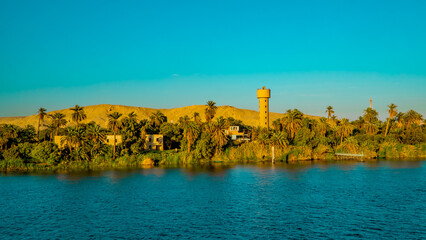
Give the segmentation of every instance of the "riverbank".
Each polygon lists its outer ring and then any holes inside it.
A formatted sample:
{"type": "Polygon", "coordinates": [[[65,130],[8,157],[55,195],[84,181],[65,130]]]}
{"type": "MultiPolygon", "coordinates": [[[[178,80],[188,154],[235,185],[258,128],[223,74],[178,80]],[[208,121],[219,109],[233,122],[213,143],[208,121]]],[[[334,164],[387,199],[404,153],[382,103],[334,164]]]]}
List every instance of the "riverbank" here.
{"type": "MultiPolygon", "coordinates": [[[[210,159],[206,159],[199,156],[195,152],[177,151],[173,150],[144,152],[139,154],[127,155],[121,156],[114,159],[110,156],[98,156],[92,159],[84,160],[65,160],[53,161],[37,159],[8,158],[0,160],[0,172],[26,172],[49,171],[87,170],[110,169],[141,168],[148,168],[158,166],[175,166],[192,164],[229,163],[246,163],[271,162],[272,158],[271,146],[265,146],[255,142],[250,142],[237,147],[229,148],[210,159]]],[[[377,159],[390,159],[413,160],[422,159],[426,158],[426,143],[414,145],[384,143],[374,149],[370,148],[360,148],[355,150],[363,153],[365,157],[355,158],[352,159],[356,161],[373,161],[377,159]]],[[[314,149],[304,146],[289,146],[284,148],[276,148],[274,153],[276,162],[299,162],[320,160],[339,161],[344,159],[334,154],[337,152],[348,151],[343,147],[333,150],[325,146],[318,146],[314,149]]]]}

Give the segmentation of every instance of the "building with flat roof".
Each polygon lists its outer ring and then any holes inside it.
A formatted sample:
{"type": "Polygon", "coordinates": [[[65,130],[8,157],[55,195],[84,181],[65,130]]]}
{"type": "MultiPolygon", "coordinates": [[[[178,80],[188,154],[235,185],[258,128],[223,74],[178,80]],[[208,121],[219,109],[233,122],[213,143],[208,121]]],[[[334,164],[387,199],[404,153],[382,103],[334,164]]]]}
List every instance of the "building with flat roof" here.
{"type": "Polygon", "coordinates": [[[248,134],[243,133],[245,132],[240,132],[239,126],[230,126],[225,132],[226,135],[231,137],[231,140],[238,141],[250,141],[250,137],[249,139],[248,134]]]}
{"type": "Polygon", "coordinates": [[[163,151],[164,149],[164,140],[163,135],[159,134],[152,134],[150,135],[146,135],[145,144],[145,149],[148,150],[154,150],[163,151]]]}

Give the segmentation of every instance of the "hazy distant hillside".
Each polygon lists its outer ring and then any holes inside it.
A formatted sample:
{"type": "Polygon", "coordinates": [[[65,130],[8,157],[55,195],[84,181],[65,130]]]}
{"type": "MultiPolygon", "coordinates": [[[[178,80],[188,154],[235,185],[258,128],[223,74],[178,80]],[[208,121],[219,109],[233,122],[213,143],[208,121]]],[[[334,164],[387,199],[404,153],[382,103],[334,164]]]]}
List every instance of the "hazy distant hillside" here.
{"type": "MultiPolygon", "coordinates": [[[[206,107],[205,105],[198,105],[169,109],[154,109],[150,108],[103,104],[101,105],[86,106],[83,108],[88,118],[83,123],[94,121],[104,127],[107,125],[107,114],[114,112],[120,112],[125,116],[131,112],[135,112],[139,120],[148,119],[151,114],[159,110],[167,116],[168,122],[176,122],[181,117],[187,115],[192,117],[194,112],[198,112],[203,120],[205,120],[205,116],[204,111],[206,107]]],[[[240,109],[230,106],[221,106],[217,108],[216,117],[222,116],[226,118],[228,117],[232,117],[236,119],[241,120],[247,125],[256,126],[258,125],[258,112],[256,111],[244,109],[240,109]]],[[[37,115],[33,115],[26,117],[6,117],[0,118],[0,124],[4,123],[13,124],[23,127],[29,124],[36,126],[38,122],[38,118],[37,115]]],[[[71,120],[72,111],[68,109],[64,109],[47,113],[51,114],[56,112],[60,112],[66,115],[66,119],[69,121],[69,125],[75,125],[71,120]]],[[[270,113],[270,120],[272,121],[283,116],[283,114],[277,113],[270,113]]],[[[45,123],[46,123],[50,120],[48,117],[45,123]]]]}

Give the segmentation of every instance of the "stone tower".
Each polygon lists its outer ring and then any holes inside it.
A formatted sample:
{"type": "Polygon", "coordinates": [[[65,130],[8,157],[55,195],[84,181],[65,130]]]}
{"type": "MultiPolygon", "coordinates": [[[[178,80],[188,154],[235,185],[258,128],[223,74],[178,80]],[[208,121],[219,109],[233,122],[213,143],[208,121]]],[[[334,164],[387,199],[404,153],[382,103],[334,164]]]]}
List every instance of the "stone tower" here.
{"type": "Polygon", "coordinates": [[[257,97],[259,100],[259,125],[268,129],[269,129],[269,99],[271,95],[270,94],[270,89],[265,89],[265,86],[263,86],[262,89],[258,89],[257,92],[257,97]]]}

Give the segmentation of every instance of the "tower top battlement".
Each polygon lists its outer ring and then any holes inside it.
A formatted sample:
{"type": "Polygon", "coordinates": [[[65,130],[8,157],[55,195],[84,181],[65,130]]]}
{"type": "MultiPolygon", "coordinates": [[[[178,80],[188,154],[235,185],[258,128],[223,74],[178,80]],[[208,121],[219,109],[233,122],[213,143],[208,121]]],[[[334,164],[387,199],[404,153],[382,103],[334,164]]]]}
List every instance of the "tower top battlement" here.
{"type": "Polygon", "coordinates": [[[266,89],[265,86],[262,86],[262,89],[257,89],[257,98],[270,98],[271,94],[270,93],[270,89],[266,89]]]}

